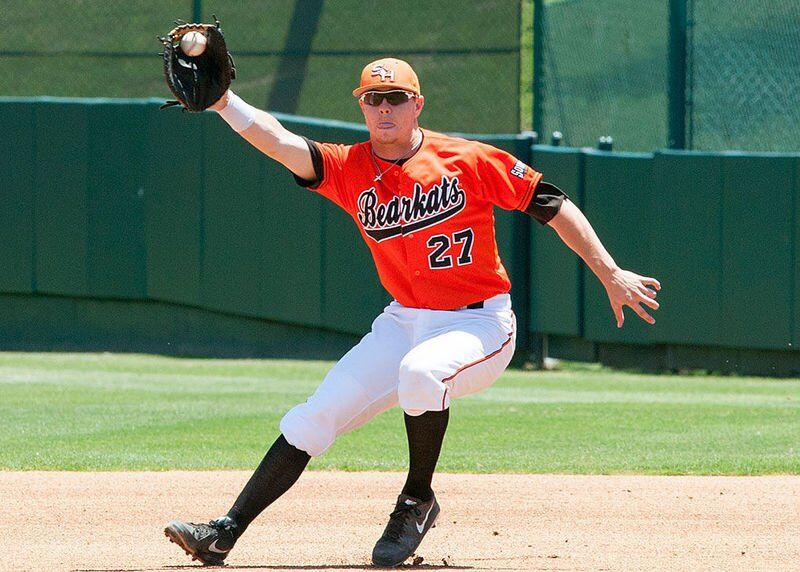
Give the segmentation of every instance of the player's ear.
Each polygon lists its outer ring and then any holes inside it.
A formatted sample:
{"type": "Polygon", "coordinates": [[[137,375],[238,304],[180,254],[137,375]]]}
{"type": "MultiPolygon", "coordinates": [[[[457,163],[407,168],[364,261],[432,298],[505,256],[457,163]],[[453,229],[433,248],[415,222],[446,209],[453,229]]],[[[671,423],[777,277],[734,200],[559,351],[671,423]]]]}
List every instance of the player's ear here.
{"type": "Polygon", "coordinates": [[[415,116],[418,118],[424,106],[424,102],[425,100],[424,96],[420,95],[419,95],[414,99],[415,105],[415,116]]]}

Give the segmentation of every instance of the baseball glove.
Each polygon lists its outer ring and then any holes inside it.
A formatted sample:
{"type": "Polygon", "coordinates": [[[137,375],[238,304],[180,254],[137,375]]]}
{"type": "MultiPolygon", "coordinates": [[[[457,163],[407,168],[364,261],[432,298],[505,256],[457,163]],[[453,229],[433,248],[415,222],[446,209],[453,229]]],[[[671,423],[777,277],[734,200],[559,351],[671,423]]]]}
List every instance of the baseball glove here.
{"type": "Polygon", "coordinates": [[[222,97],[235,77],[235,67],[233,59],[227,49],[219,20],[214,16],[215,24],[180,23],[168,33],[166,37],[158,37],[164,46],[163,59],[164,73],[167,84],[177,100],[167,101],[160,109],[176,105],[182,105],[184,109],[193,112],[200,112],[212,105],[222,97]],[[186,34],[194,31],[204,34],[207,41],[205,50],[199,55],[192,57],[185,54],[181,48],[181,38],[186,34]]]}

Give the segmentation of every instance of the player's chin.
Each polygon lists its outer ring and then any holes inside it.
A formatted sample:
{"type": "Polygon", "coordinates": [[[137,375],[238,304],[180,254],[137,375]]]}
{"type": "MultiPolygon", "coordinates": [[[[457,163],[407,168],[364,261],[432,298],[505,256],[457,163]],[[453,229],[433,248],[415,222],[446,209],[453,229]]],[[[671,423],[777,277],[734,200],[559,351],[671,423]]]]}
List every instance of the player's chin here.
{"type": "Polygon", "coordinates": [[[394,142],[398,139],[399,133],[398,127],[394,124],[377,124],[372,133],[373,138],[374,138],[381,142],[388,143],[394,142]]]}

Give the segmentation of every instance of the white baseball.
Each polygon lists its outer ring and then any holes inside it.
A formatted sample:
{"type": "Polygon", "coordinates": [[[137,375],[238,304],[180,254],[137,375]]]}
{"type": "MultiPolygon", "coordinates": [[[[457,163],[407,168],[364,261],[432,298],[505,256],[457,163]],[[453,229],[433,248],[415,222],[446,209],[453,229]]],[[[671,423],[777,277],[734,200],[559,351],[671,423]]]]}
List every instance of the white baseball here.
{"type": "Polygon", "coordinates": [[[196,31],[186,33],[181,39],[180,46],[182,51],[187,55],[191,57],[195,57],[200,55],[205,51],[207,40],[204,34],[196,31]]]}

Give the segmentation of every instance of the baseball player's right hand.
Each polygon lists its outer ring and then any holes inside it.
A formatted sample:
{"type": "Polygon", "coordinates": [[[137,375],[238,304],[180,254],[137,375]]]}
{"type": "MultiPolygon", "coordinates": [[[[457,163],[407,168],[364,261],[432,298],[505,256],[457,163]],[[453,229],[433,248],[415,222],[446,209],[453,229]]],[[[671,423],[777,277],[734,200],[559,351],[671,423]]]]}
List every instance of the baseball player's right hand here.
{"type": "Polygon", "coordinates": [[[623,306],[629,306],[643,320],[649,324],[655,324],[655,319],[641,306],[644,305],[654,310],[659,309],[659,304],[656,300],[657,293],[661,288],[659,281],[654,278],[642,276],[627,270],[615,269],[603,283],[606,290],[617,321],[617,327],[621,328],[624,322],[623,306]]]}

